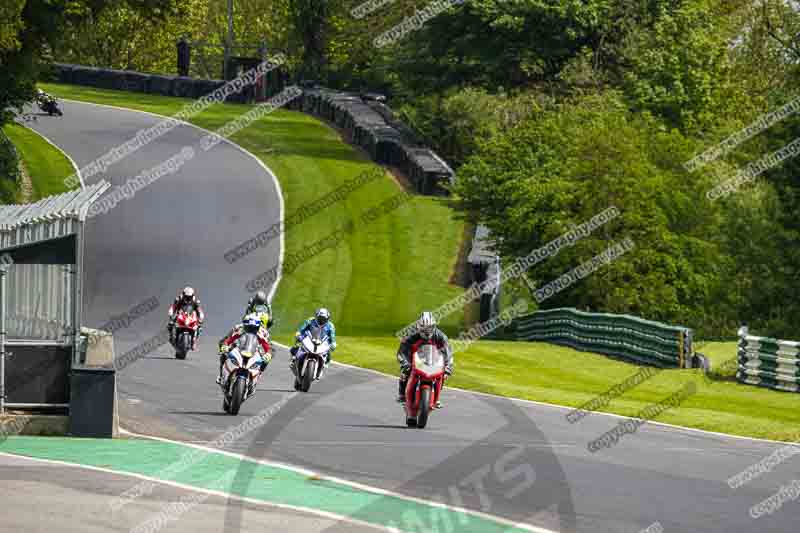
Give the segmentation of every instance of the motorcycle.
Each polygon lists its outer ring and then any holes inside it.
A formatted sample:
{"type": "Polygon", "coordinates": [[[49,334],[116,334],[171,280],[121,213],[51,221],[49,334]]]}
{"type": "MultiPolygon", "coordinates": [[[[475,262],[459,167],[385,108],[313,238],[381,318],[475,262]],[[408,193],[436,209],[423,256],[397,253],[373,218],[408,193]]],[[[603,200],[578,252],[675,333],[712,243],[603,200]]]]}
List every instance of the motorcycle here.
{"type": "Polygon", "coordinates": [[[407,427],[425,428],[430,414],[439,398],[444,379],[445,367],[444,357],[433,344],[424,344],[416,350],[412,357],[412,366],[405,392],[406,400],[404,405],[407,427]]]}
{"type": "Polygon", "coordinates": [[[322,374],[327,356],[330,350],[329,336],[325,334],[324,329],[318,326],[312,326],[302,339],[300,345],[295,362],[292,369],[295,376],[294,389],[304,392],[308,392],[313,381],[319,380],[322,374]]]}
{"type": "Polygon", "coordinates": [[[242,404],[255,393],[256,385],[261,372],[260,367],[265,360],[268,364],[271,358],[269,353],[261,355],[263,350],[255,333],[244,333],[228,353],[223,369],[222,389],[224,394],[223,405],[223,410],[232,415],[237,415],[242,404]]]}
{"type": "Polygon", "coordinates": [[[195,338],[199,327],[199,317],[197,312],[193,305],[187,305],[179,310],[175,322],[175,334],[173,344],[175,348],[175,357],[180,360],[184,360],[188,352],[193,350],[195,338]]]}
{"type": "Polygon", "coordinates": [[[56,115],[59,116],[63,116],[63,112],[59,108],[57,100],[54,98],[39,98],[38,102],[39,108],[50,116],[56,115]]]}

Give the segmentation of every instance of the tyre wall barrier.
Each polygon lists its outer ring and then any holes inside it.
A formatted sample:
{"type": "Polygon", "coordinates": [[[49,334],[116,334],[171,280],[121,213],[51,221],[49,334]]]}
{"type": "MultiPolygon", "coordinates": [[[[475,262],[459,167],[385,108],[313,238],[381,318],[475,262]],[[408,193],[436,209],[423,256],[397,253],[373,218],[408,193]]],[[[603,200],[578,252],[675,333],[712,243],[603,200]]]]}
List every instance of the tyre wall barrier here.
{"type": "MultiPolygon", "coordinates": [[[[322,88],[304,89],[302,96],[292,101],[287,107],[314,115],[333,123],[341,130],[348,141],[363,148],[375,162],[399,168],[410,180],[417,192],[427,195],[448,195],[447,186],[453,184],[454,172],[435,152],[421,145],[409,128],[395,119],[390,109],[385,104],[365,98],[357,94],[335,91],[322,88]]],[[[63,83],[187,98],[199,98],[223,86],[225,81],[160,75],[56,63],[52,67],[56,81],[63,83]]],[[[281,69],[273,69],[266,74],[266,91],[268,98],[277,94],[288,84],[288,74],[281,69]]],[[[225,101],[242,103],[247,102],[252,91],[247,86],[242,91],[228,96],[225,101]]]]}
{"type": "MultiPolygon", "coordinates": [[[[179,97],[196,98],[206,95],[225,85],[225,81],[199,79],[177,76],[169,76],[91,67],[70,64],[54,63],[51,68],[56,82],[101,88],[179,97]]],[[[228,95],[226,101],[240,103],[246,101],[242,92],[228,95]]]]}
{"type": "Polygon", "coordinates": [[[292,104],[293,108],[324,119],[332,123],[340,129],[347,140],[365,150],[372,160],[380,164],[398,167],[409,179],[418,193],[429,195],[447,195],[447,186],[453,184],[454,172],[440,157],[431,150],[421,145],[410,130],[394,118],[389,108],[380,102],[369,100],[356,93],[349,93],[320,88],[304,89],[303,96],[292,104]]]}
{"type": "Polygon", "coordinates": [[[749,335],[747,327],[741,327],[739,331],[737,380],[741,383],[759,386],[789,392],[800,392],[800,342],[790,341],[749,335]]]}
{"type": "Polygon", "coordinates": [[[568,346],[583,351],[589,351],[622,358],[633,362],[665,368],[693,368],[693,330],[679,326],[673,326],[628,315],[583,312],[572,308],[558,308],[535,312],[514,321],[518,340],[539,341],[568,346]]]}

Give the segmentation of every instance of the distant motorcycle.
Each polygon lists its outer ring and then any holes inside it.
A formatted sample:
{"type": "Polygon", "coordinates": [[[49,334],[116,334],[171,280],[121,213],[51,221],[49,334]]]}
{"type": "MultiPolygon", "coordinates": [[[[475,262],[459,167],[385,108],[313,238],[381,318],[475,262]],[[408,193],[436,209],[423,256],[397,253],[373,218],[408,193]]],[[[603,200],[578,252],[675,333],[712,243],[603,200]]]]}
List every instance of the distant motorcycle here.
{"type": "Polygon", "coordinates": [[[50,116],[56,115],[59,116],[63,116],[63,112],[59,108],[58,102],[55,98],[51,97],[40,97],[37,101],[39,108],[50,116]]]}
{"type": "Polygon", "coordinates": [[[235,344],[228,353],[223,369],[222,388],[224,396],[223,405],[223,410],[232,415],[237,415],[242,404],[255,393],[256,385],[263,360],[269,362],[269,354],[262,354],[263,350],[255,333],[245,333],[237,339],[235,344]]]}
{"type": "Polygon", "coordinates": [[[430,414],[439,398],[444,379],[445,367],[444,357],[434,344],[422,344],[412,356],[412,367],[406,389],[406,400],[404,405],[407,427],[425,428],[430,414]]]}
{"type": "Polygon", "coordinates": [[[330,352],[330,340],[323,328],[315,325],[310,328],[301,340],[293,369],[295,376],[294,389],[304,392],[309,392],[312,382],[320,379],[328,353],[330,352]]]}
{"type": "Polygon", "coordinates": [[[193,350],[195,340],[199,327],[199,317],[194,305],[188,304],[178,311],[175,322],[175,335],[173,345],[175,349],[175,357],[181,360],[185,359],[188,352],[193,350]]]}

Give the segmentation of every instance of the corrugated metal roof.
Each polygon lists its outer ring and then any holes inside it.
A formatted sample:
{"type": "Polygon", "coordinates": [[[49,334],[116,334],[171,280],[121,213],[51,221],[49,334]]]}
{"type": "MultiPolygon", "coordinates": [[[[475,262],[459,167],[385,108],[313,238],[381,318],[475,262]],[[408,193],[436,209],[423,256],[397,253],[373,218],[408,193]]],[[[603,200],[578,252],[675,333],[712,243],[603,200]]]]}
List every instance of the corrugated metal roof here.
{"type": "Polygon", "coordinates": [[[85,222],[90,205],[111,186],[107,181],[101,180],[95,184],[56,195],[50,196],[31,204],[13,204],[0,206],[0,248],[16,247],[40,241],[63,237],[77,232],[80,223],[85,222]]]}

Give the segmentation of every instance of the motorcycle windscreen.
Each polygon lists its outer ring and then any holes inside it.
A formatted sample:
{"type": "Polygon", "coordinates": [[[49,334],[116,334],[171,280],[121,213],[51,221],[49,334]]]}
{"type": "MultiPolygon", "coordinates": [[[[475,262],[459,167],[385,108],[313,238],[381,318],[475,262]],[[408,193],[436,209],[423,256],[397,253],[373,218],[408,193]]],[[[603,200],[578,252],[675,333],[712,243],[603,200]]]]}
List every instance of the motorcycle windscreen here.
{"type": "Polygon", "coordinates": [[[427,374],[434,374],[444,369],[444,358],[436,346],[430,344],[426,344],[421,346],[415,354],[415,360],[414,361],[416,368],[427,374]]]}
{"type": "Polygon", "coordinates": [[[309,333],[310,333],[311,337],[314,341],[321,342],[326,339],[325,332],[323,328],[317,325],[313,325],[310,329],[309,333]]]}
{"type": "Polygon", "coordinates": [[[244,333],[237,341],[237,346],[244,357],[256,355],[260,352],[260,345],[256,335],[252,333],[244,333]]]}

